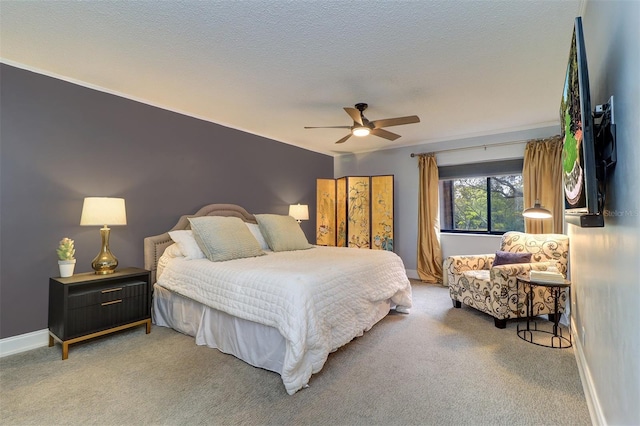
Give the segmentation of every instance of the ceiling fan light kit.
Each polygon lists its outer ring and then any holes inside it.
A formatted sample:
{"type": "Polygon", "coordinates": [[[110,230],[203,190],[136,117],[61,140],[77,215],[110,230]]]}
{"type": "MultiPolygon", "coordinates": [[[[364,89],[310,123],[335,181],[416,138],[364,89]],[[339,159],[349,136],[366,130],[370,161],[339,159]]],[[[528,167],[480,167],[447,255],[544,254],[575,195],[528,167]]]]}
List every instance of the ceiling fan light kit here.
{"type": "Polygon", "coordinates": [[[401,137],[401,136],[381,128],[386,127],[408,124],[419,123],[420,119],[417,115],[369,121],[363,113],[369,105],[365,103],[357,103],[354,108],[348,107],[344,107],[345,112],[353,119],[353,126],[336,126],[314,127],[305,127],[305,129],[324,128],[339,128],[350,129],[350,133],[336,142],[336,144],[340,144],[346,142],[352,135],[362,137],[372,134],[385,139],[393,141],[401,137]]]}
{"type": "Polygon", "coordinates": [[[371,131],[370,130],[368,127],[361,126],[359,127],[354,127],[352,130],[352,134],[355,136],[361,137],[369,135],[371,131]]]}

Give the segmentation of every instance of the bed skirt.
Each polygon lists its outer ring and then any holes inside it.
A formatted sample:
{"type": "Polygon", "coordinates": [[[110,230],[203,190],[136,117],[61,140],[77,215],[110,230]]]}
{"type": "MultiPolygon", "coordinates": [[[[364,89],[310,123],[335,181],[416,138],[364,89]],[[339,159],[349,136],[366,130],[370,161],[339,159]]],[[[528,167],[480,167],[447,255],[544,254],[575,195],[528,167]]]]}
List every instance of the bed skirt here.
{"type": "Polygon", "coordinates": [[[153,323],[159,326],[169,327],[184,334],[195,337],[196,344],[218,349],[222,352],[233,355],[254,366],[266,369],[281,374],[285,351],[285,341],[281,334],[274,328],[232,316],[224,312],[206,306],[156,285],[154,286],[153,303],[153,323]]]}
{"type": "MultiPolygon", "coordinates": [[[[285,340],[277,329],[251,321],[238,318],[172,292],[154,283],[152,319],[155,325],[169,327],[184,334],[195,337],[196,344],[218,349],[224,353],[233,355],[251,365],[281,374],[284,361],[286,345],[285,340]]],[[[389,301],[384,301],[377,306],[377,314],[367,330],[387,315],[392,307],[389,301]]]]}

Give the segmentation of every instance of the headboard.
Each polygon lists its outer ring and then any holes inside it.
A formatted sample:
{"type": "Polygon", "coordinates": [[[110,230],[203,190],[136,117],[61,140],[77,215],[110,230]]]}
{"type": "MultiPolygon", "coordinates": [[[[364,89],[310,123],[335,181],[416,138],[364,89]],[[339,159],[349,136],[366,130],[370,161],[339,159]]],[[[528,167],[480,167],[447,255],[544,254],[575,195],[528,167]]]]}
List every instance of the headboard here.
{"type": "Polygon", "coordinates": [[[210,204],[203,207],[194,214],[181,216],[176,225],[168,231],[159,235],[144,238],[144,268],[151,271],[151,282],[155,284],[156,278],[157,264],[165,249],[170,246],[173,242],[169,235],[169,231],[190,229],[190,224],[187,218],[205,216],[230,216],[237,217],[248,223],[257,223],[255,217],[249,213],[243,208],[237,205],[231,204],[210,204]]]}

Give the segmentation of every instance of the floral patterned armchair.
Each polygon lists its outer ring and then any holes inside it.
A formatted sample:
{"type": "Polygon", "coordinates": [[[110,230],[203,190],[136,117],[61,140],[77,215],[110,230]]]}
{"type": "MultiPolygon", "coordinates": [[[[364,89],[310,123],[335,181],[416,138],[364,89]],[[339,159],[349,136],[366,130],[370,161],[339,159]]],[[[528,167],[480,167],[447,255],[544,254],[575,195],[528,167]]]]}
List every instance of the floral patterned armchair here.
{"type": "MultiPolygon", "coordinates": [[[[553,266],[566,277],[569,245],[568,237],[561,234],[529,234],[511,231],[503,235],[500,250],[514,253],[531,252],[531,263],[522,263],[493,266],[495,255],[490,254],[467,256],[452,256],[445,259],[444,264],[445,285],[448,285],[454,307],[460,308],[463,303],[493,316],[496,328],[505,328],[507,319],[527,316],[525,288],[522,284],[518,286],[516,278],[519,275],[528,275],[530,270],[545,270],[553,266]]],[[[559,312],[555,313],[551,288],[538,286],[534,287],[533,310],[534,316],[545,314],[558,315],[565,311],[567,297],[567,290],[561,293],[559,299],[559,312]]]]}

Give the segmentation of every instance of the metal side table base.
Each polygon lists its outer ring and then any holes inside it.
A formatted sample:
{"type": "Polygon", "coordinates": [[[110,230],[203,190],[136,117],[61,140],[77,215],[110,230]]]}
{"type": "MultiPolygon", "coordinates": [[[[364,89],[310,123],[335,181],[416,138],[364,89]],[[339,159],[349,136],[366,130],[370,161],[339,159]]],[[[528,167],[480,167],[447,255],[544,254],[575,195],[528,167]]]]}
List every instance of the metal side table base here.
{"type": "Polygon", "coordinates": [[[564,336],[562,327],[559,325],[558,300],[561,289],[567,288],[570,292],[570,281],[566,280],[561,283],[549,283],[535,282],[530,280],[526,277],[518,277],[518,281],[529,287],[529,291],[527,295],[527,320],[526,327],[517,326],[517,333],[519,338],[533,344],[545,347],[563,349],[572,347],[572,339],[570,325],[567,329],[569,337],[564,336]],[[538,322],[532,320],[533,316],[533,287],[542,286],[551,288],[554,296],[554,319],[552,331],[539,328],[538,322]],[[548,339],[547,335],[551,335],[550,344],[544,344],[548,339]],[[539,336],[535,340],[534,336],[539,336]]]}
{"type": "Polygon", "coordinates": [[[538,328],[538,322],[534,321],[528,321],[527,327],[522,327],[522,330],[518,324],[517,334],[521,339],[539,346],[562,349],[568,348],[572,347],[572,341],[570,329],[568,338],[563,335],[563,331],[559,325],[556,334],[555,332],[538,328]],[[550,344],[541,343],[548,339],[548,335],[551,335],[551,339],[550,344]],[[534,335],[539,337],[534,339],[534,335]]]}

